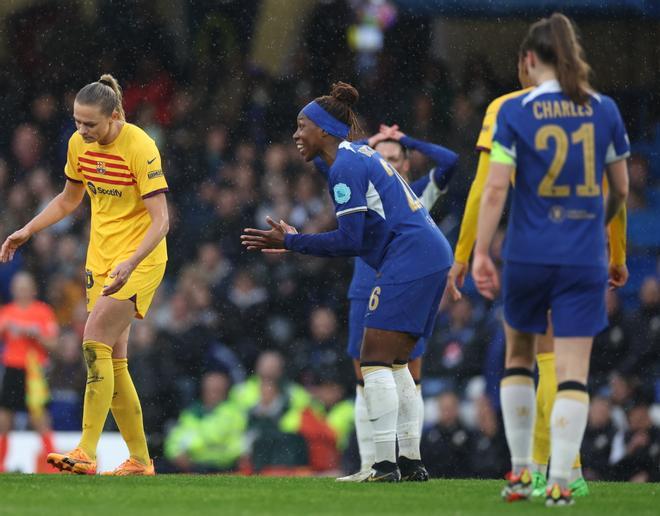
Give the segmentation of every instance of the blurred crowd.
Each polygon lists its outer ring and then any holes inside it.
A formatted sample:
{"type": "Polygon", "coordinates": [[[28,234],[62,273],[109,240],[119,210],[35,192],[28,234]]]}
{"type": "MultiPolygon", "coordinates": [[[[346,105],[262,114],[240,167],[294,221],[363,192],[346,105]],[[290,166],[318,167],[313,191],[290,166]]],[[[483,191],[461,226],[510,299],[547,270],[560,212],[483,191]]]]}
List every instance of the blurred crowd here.
{"type": "MultiPolygon", "coordinates": [[[[397,123],[411,136],[439,143],[460,154],[459,167],[446,194],[432,211],[449,240],[455,240],[477,157],[474,148],[485,108],[491,99],[517,87],[513,79],[502,84],[481,56],[469,57],[462,70],[452,70],[411,38],[429,30],[426,21],[402,19],[387,35],[375,72],[362,76],[344,36],[320,27],[345,26],[353,14],[345,2],[319,3],[301,34],[301,43],[285,76],[272,77],[251,65],[246,52],[254,21],[248,3],[225,2],[210,9],[226,30],[221,38],[204,23],[208,17],[190,6],[188,54],[175,47],[175,41],[148,11],[133,11],[133,2],[124,2],[124,16],[99,16],[102,26],[85,19],[74,9],[29,9],[4,20],[13,54],[0,67],[1,114],[5,123],[0,126],[0,239],[26,222],[61,191],[67,139],[75,129],[70,112],[77,89],[111,71],[123,85],[128,119],[146,130],[159,146],[170,191],[169,268],[146,320],[133,324],[128,361],[141,400],[150,443],[162,471],[216,471],[328,473],[358,468],[352,424],[353,371],[346,354],[347,293],[352,261],[285,255],[247,255],[238,238],[244,226],[264,227],[266,215],[289,222],[304,233],[333,229],[335,216],[321,176],[302,160],[291,140],[297,110],[336,79],[352,81],[362,92],[358,109],[366,133],[382,122],[397,123]],[[78,41],[57,36],[78,24],[78,41]],[[78,47],[88,36],[91,48],[78,47]],[[72,56],[66,63],[52,56],[72,56]],[[392,79],[406,75],[405,85],[392,79]]],[[[583,449],[587,479],[658,480],[660,460],[660,288],[657,258],[660,212],[660,160],[660,114],[648,119],[644,126],[630,130],[634,153],[630,160],[630,284],[620,292],[607,293],[611,327],[596,339],[591,370],[592,407],[583,449]]],[[[500,477],[508,468],[497,392],[504,351],[500,306],[480,299],[469,283],[462,301],[444,305],[424,360],[423,391],[427,402],[422,451],[431,475],[451,477],[500,477]]],[[[10,264],[0,265],[0,303],[9,303],[11,277],[25,269],[37,279],[40,297],[53,307],[62,332],[48,368],[53,425],[56,430],[79,430],[85,371],[80,345],[86,316],[83,274],[89,227],[89,209],[86,202],[73,216],[34,237],[10,264]]],[[[422,155],[411,155],[414,174],[422,175],[432,166],[422,155]]],[[[639,106],[623,104],[625,120],[640,121],[639,106]]],[[[101,9],[111,9],[110,2],[100,2],[101,9]]]]}

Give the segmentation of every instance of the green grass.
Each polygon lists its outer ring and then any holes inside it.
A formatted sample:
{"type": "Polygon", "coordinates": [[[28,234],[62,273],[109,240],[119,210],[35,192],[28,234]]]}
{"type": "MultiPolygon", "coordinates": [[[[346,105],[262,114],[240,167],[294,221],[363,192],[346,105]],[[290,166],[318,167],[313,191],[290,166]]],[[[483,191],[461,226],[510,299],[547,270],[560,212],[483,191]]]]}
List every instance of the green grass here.
{"type": "MultiPolygon", "coordinates": [[[[168,475],[146,478],[117,478],[9,474],[0,476],[0,515],[38,516],[55,514],[95,516],[168,515],[310,515],[375,515],[396,514],[404,516],[442,514],[461,515],[484,514],[527,514],[548,512],[541,501],[506,504],[499,499],[500,481],[454,480],[436,480],[423,484],[339,484],[330,479],[168,475]]],[[[591,483],[591,496],[578,500],[575,506],[565,509],[551,509],[576,515],[589,514],[608,516],[617,514],[638,515],[660,514],[660,484],[644,484],[591,483]]]]}

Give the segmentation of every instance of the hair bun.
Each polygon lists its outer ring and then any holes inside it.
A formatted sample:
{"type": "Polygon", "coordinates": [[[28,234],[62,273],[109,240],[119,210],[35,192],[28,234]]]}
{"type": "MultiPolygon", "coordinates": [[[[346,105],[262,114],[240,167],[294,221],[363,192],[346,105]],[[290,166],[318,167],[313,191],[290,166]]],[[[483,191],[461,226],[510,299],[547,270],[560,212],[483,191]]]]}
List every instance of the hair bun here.
{"type": "Polygon", "coordinates": [[[359,99],[359,94],[356,88],[350,84],[340,81],[332,85],[330,95],[338,101],[345,104],[349,106],[353,106],[359,99]]]}

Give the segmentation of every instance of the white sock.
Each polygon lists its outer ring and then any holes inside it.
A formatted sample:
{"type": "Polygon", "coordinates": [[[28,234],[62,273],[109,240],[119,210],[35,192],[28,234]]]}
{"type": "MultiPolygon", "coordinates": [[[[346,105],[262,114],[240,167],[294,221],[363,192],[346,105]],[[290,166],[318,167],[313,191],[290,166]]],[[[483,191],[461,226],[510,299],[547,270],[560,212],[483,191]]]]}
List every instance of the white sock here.
{"type": "Polygon", "coordinates": [[[518,474],[524,468],[529,468],[532,463],[532,442],[536,402],[533,378],[530,376],[516,375],[503,378],[500,391],[501,403],[506,437],[510,452],[513,473],[518,474]]]}
{"type": "Polygon", "coordinates": [[[555,399],[551,420],[551,452],[549,484],[558,483],[564,488],[568,485],[574,460],[579,450],[587,423],[589,400],[587,392],[578,390],[561,390],[561,384],[555,399]]]}
{"type": "Polygon", "coordinates": [[[365,374],[365,369],[372,369],[364,367],[363,371],[364,383],[364,395],[368,409],[369,419],[372,424],[375,453],[375,462],[387,461],[396,463],[396,455],[395,451],[398,405],[399,405],[396,384],[394,380],[391,368],[387,367],[378,368],[365,374]]]}
{"type": "Polygon", "coordinates": [[[373,429],[372,424],[369,419],[366,401],[364,395],[364,388],[359,384],[356,389],[355,408],[354,418],[361,464],[361,471],[368,470],[375,463],[375,451],[373,437],[373,429]]]}
{"type": "Polygon", "coordinates": [[[420,440],[423,432],[424,422],[425,411],[424,398],[423,400],[421,385],[416,385],[417,395],[418,395],[419,411],[419,430],[420,440]]]}
{"type": "Polygon", "coordinates": [[[398,402],[397,436],[399,447],[399,455],[412,460],[420,460],[419,406],[419,398],[414,380],[407,366],[407,365],[400,366],[394,365],[392,372],[398,397],[398,402]]]}

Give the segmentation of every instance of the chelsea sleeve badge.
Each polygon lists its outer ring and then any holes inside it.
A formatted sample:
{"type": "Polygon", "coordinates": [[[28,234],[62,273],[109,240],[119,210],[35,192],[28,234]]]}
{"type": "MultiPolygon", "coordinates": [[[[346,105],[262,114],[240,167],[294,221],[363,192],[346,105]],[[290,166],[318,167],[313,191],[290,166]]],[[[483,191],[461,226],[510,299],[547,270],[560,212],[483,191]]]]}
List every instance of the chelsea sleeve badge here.
{"type": "Polygon", "coordinates": [[[344,183],[338,183],[333,187],[334,199],[337,204],[345,204],[350,200],[351,196],[351,190],[349,186],[344,183]]]}

